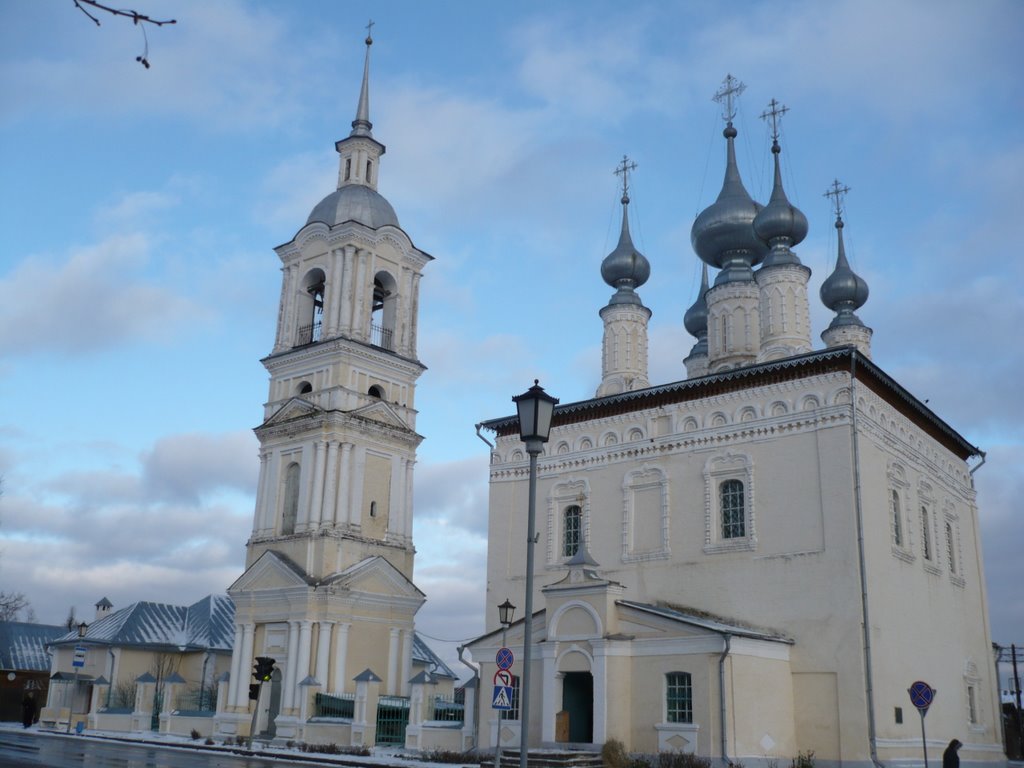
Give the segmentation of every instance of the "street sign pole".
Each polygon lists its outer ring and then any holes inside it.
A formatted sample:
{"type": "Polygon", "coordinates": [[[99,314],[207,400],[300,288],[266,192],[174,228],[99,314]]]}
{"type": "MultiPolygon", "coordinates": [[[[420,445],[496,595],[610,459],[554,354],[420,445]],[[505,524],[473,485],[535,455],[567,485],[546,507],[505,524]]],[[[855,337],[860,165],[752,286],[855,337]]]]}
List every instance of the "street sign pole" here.
{"type": "Polygon", "coordinates": [[[925,718],[926,710],[919,710],[922,738],[922,744],[924,756],[924,764],[925,768],[929,768],[925,726],[925,718]]]}
{"type": "Polygon", "coordinates": [[[931,704],[932,704],[937,693],[936,689],[932,688],[927,682],[917,680],[907,689],[912,703],[918,710],[921,722],[922,744],[924,759],[924,767],[929,768],[925,726],[925,717],[931,704]]]}

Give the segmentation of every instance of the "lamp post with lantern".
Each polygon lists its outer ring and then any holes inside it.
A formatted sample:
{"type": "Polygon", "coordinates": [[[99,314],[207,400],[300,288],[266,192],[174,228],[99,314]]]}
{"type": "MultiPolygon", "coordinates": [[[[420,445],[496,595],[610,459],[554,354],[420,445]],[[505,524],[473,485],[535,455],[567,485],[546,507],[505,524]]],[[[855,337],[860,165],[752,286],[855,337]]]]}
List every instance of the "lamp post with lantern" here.
{"type": "MultiPolygon", "coordinates": [[[[70,733],[71,729],[71,722],[73,718],[75,700],[77,695],[79,679],[79,669],[84,666],[85,656],[85,648],[76,644],[73,657],[74,679],[69,704],[68,722],[66,728],[66,733],[70,733]]],[[[77,634],[80,642],[86,635],[88,625],[84,622],[77,624],[77,634]]]]}
{"type": "Polygon", "coordinates": [[[523,662],[520,695],[520,721],[521,727],[520,768],[527,768],[528,754],[531,649],[532,633],[535,529],[536,503],[537,459],[549,437],[554,408],[559,401],[547,394],[536,379],[533,386],[527,392],[512,398],[517,407],[520,430],[520,435],[530,459],[528,506],[523,662]]]}
{"type": "MultiPolygon", "coordinates": [[[[507,630],[513,621],[513,616],[516,608],[507,597],[505,601],[497,606],[499,621],[503,625],[501,646],[503,650],[507,647],[507,630]]],[[[501,760],[501,720],[505,711],[498,711],[498,723],[496,739],[496,747],[494,768],[500,768],[501,760]]]]}

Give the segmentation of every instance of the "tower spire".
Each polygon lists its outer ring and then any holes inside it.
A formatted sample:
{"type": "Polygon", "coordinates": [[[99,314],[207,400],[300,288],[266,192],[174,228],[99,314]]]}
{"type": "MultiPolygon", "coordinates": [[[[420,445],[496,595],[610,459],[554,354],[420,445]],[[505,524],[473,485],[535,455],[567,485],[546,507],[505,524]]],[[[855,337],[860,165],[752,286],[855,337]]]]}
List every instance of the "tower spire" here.
{"type": "Polygon", "coordinates": [[[352,123],[352,130],[349,136],[363,136],[372,138],[372,124],[369,118],[369,77],[370,49],[373,43],[372,36],[372,28],[375,23],[371,19],[367,25],[367,36],[365,40],[366,47],[362,82],[360,94],[356,112],[356,116],[352,123]]]}
{"type": "Polygon", "coordinates": [[[846,256],[843,235],[844,222],[842,218],[844,197],[851,190],[836,179],[825,193],[825,197],[831,198],[836,219],[835,226],[837,233],[837,259],[835,268],[820,288],[820,298],[825,306],[837,314],[828,327],[821,335],[824,342],[830,347],[852,344],[870,358],[870,342],[872,330],[864,325],[855,313],[867,300],[869,293],[867,283],[851,269],[846,256]]]}

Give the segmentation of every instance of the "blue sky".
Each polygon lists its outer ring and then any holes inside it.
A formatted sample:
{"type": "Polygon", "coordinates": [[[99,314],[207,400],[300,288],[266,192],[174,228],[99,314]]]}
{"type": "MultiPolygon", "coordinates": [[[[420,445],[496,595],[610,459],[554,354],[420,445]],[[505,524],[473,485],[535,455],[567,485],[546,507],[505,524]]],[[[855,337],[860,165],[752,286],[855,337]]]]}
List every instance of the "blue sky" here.
{"type": "Polygon", "coordinates": [[[688,236],[694,216],[718,195],[724,160],[719,111],[710,98],[727,72],[747,83],[737,120],[740,169],[751,195],[764,202],[770,191],[770,139],[759,116],[773,96],[788,106],[782,137],[786,192],[810,220],[810,236],[796,251],[811,269],[813,339],[829,322],[816,290],[834,264],[835,237],[825,189],[835,177],[850,186],[844,234],[851,263],[872,289],[860,316],[874,329],[873,359],[988,454],[976,476],[994,641],[1024,643],[1024,516],[1024,412],[1018,390],[1024,371],[1020,220],[1024,199],[1023,5],[1016,2],[925,2],[549,3],[364,3],[355,17],[350,3],[139,0],[130,6],[156,18],[177,17],[177,26],[149,30],[149,71],[136,64],[143,37],[129,22],[103,17],[98,29],[66,0],[0,0],[0,229],[5,235],[0,273],[0,589],[25,592],[41,621],[59,622],[72,604],[84,618],[103,595],[119,606],[142,598],[188,604],[239,576],[252,517],[257,466],[253,428],[260,419],[268,380],[259,360],[271,350],[281,282],[273,246],[290,240],[336,179],[334,141],[347,135],[358,92],[367,16],[374,18],[371,112],[375,137],[387,145],[379,185],[417,246],[435,256],[422,281],[419,355],[428,368],[417,390],[422,444],[416,476],[417,583],[429,595],[418,624],[428,636],[460,641],[483,630],[487,449],[474,435],[475,422],[512,412],[510,399],[537,378],[564,402],[593,396],[600,374],[601,308],[610,294],[598,268],[617,240],[619,191],[612,171],[625,152],[639,164],[632,182],[631,226],[636,244],[651,262],[652,278],[640,291],[651,318],[651,383],[678,380],[692,340],[681,326],[700,279],[688,236]]]}

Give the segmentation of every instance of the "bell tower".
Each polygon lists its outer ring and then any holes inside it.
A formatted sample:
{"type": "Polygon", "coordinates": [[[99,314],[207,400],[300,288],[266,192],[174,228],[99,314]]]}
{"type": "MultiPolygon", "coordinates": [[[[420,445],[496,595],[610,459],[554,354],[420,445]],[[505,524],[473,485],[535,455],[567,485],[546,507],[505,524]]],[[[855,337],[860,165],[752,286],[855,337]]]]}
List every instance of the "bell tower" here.
{"type": "Polygon", "coordinates": [[[228,706],[218,718],[219,734],[248,732],[248,672],[256,655],[275,658],[280,677],[277,692],[258,702],[257,732],[290,739],[301,736],[302,714],[311,690],[338,695],[353,694],[358,676],[371,671],[383,694],[405,694],[411,676],[414,616],[425,598],[413,583],[413,474],[420,437],[416,430],[415,385],[425,368],[417,357],[416,340],[420,277],[432,257],[414,246],[388,201],[377,191],[384,146],[374,138],[369,117],[369,70],[372,39],[367,35],[361,90],[350,134],[334,144],[339,154],[338,186],[317,204],[292,240],[275,248],[281,263],[282,284],[273,349],[262,361],[271,378],[262,422],[255,430],[260,446],[260,467],[253,526],[247,545],[246,572],[228,589],[237,611],[228,706]]]}

